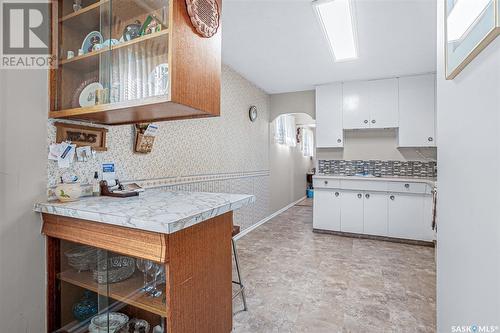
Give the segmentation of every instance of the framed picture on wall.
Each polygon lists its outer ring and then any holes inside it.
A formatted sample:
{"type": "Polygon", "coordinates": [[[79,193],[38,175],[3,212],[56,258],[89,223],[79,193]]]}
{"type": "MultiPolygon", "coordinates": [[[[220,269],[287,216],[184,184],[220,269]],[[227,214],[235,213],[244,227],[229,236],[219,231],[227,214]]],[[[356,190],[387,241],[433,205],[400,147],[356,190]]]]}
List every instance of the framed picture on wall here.
{"type": "Polygon", "coordinates": [[[450,80],[455,78],[470,62],[500,34],[500,0],[443,0],[445,3],[445,45],[446,79],[450,80]]]}

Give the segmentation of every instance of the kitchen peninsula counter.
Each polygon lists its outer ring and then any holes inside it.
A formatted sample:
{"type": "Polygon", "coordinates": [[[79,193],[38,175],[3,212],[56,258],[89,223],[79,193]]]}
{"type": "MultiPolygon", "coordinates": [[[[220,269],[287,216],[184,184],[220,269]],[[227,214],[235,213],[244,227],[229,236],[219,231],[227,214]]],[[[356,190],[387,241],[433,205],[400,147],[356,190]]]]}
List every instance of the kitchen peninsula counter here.
{"type": "Polygon", "coordinates": [[[168,333],[209,332],[229,333],[232,329],[232,265],[231,242],[233,226],[233,211],[255,201],[254,195],[195,192],[173,192],[162,189],[150,189],[135,197],[124,198],[104,197],[90,197],[67,203],[43,202],[35,205],[35,211],[41,213],[43,222],[42,233],[46,236],[47,260],[47,332],[55,332],[72,326],[71,313],[67,312],[85,289],[110,298],[110,307],[120,309],[130,316],[148,318],[156,324],[161,323],[168,333]],[[145,295],[141,288],[142,277],[137,274],[120,284],[107,281],[104,287],[99,287],[92,279],[92,274],[68,268],[66,249],[84,245],[106,251],[109,256],[121,255],[129,258],[146,259],[164,267],[165,273],[163,301],[145,295]],[[67,292],[69,284],[74,291],[67,292]]]}
{"type": "Polygon", "coordinates": [[[75,218],[113,225],[167,234],[173,233],[230,211],[234,211],[255,201],[254,195],[219,193],[195,192],[173,192],[160,189],[150,189],[135,197],[121,198],[101,196],[97,197],[86,197],[74,202],[63,203],[56,201],[39,203],[35,204],[35,211],[55,215],[75,218]]]}

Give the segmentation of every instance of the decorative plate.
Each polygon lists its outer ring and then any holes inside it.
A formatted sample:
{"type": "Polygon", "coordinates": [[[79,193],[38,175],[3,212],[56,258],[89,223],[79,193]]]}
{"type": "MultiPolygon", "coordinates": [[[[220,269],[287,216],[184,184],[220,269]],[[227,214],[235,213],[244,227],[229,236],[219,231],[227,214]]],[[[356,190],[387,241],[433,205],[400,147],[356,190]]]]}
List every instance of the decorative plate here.
{"type": "Polygon", "coordinates": [[[98,90],[102,90],[103,88],[102,84],[98,82],[92,82],[83,87],[78,97],[78,103],[80,107],[84,107],[93,106],[96,104],[96,91],[98,90]]]}
{"type": "Polygon", "coordinates": [[[218,5],[216,0],[185,0],[186,2],[188,14],[190,17],[193,26],[199,34],[203,37],[207,38],[212,37],[216,33],[219,26],[219,20],[220,18],[218,9],[218,5]]]}
{"type": "Polygon", "coordinates": [[[157,96],[164,95],[168,93],[169,74],[168,67],[168,63],[162,63],[155,67],[155,69],[150,73],[148,77],[148,81],[150,89],[150,96],[157,96]]]}
{"type": "Polygon", "coordinates": [[[98,31],[91,31],[85,38],[82,44],[81,49],[82,49],[84,54],[91,52],[92,52],[93,48],[95,44],[99,44],[103,41],[103,37],[101,33],[98,31]]]}

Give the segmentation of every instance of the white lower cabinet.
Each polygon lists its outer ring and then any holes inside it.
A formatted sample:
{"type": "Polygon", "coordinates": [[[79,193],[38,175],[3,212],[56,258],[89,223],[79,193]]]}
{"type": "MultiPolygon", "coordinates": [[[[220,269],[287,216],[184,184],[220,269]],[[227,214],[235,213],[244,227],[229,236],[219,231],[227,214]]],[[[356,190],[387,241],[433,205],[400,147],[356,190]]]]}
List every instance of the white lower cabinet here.
{"type": "Polygon", "coordinates": [[[423,240],[424,232],[424,197],[419,195],[405,194],[398,193],[396,194],[389,194],[388,209],[388,237],[423,240]]]}
{"type": "Polygon", "coordinates": [[[364,197],[364,227],[363,231],[365,234],[381,236],[387,236],[388,230],[388,197],[386,193],[374,192],[365,192],[364,197]]]}
{"type": "Polygon", "coordinates": [[[342,191],[341,196],[341,226],[340,230],[343,232],[356,233],[363,233],[363,219],[364,215],[363,208],[363,191],[342,191]]]}
{"type": "Polygon", "coordinates": [[[340,191],[325,189],[326,190],[317,189],[315,191],[313,205],[313,228],[318,229],[336,231],[340,231],[341,221],[340,223],[341,215],[340,191]]]}
{"type": "Polygon", "coordinates": [[[365,185],[359,181],[340,182],[325,178],[326,179],[315,179],[315,191],[313,207],[313,227],[317,229],[397,238],[414,240],[431,241],[435,240],[435,234],[432,228],[432,196],[424,183],[416,183],[392,182],[375,187],[367,180],[365,185]]]}

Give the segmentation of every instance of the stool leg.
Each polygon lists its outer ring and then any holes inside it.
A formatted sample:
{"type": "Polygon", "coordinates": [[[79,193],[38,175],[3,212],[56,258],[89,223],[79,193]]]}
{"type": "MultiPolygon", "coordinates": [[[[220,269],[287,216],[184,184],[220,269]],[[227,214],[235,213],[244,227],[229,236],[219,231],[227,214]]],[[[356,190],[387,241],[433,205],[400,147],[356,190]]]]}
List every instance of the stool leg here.
{"type": "Polygon", "coordinates": [[[231,240],[233,250],[236,267],[238,278],[238,282],[234,282],[240,286],[240,291],[237,293],[240,293],[242,297],[243,307],[244,307],[243,311],[247,311],[247,306],[245,292],[245,288],[242,282],[240,269],[237,251],[234,239],[231,240]]]}

